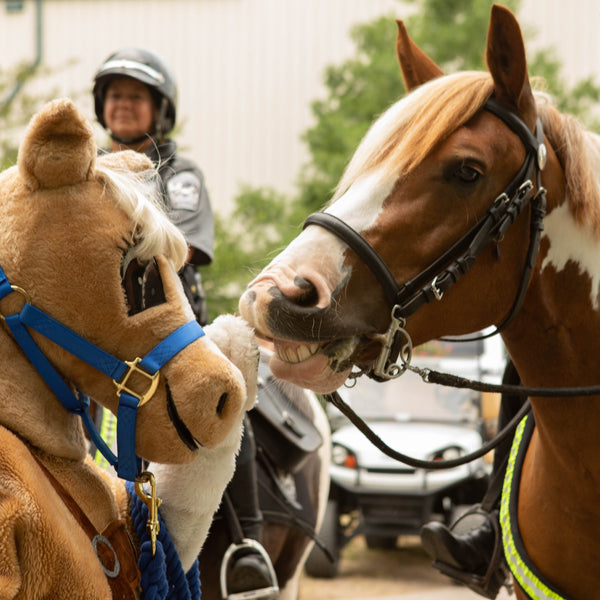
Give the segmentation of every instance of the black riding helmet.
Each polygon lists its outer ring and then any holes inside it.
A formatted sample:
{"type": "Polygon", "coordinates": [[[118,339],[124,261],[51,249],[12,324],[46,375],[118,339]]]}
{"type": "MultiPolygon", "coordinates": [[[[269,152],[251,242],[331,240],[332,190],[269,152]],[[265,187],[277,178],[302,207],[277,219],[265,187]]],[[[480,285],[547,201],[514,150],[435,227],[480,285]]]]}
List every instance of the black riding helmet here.
{"type": "MultiPolygon", "coordinates": [[[[174,127],[176,119],[177,87],[171,70],[161,58],[153,52],[140,48],[131,47],[120,50],[110,55],[95,74],[93,92],[96,116],[100,124],[106,129],[106,124],[103,116],[106,93],[108,85],[114,78],[125,76],[138,80],[148,86],[159,112],[154,132],[150,132],[160,139],[170,132],[174,127]]],[[[142,140],[121,140],[111,136],[118,141],[125,143],[134,143],[142,140]]]]}

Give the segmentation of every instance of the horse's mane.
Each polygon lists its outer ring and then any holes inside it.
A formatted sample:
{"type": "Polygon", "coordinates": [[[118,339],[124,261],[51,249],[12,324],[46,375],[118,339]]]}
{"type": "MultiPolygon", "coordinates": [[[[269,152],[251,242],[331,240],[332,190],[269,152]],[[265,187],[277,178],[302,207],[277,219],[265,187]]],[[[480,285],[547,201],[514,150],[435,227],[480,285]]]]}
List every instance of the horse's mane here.
{"type": "Polygon", "coordinates": [[[537,91],[535,95],[539,114],[546,135],[559,160],[565,174],[566,190],[570,210],[576,222],[591,228],[595,231],[600,231],[600,137],[584,128],[580,121],[571,115],[559,113],[552,104],[549,95],[537,91]]]}
{"type": "MultiPolygon", "coordinates": [[[[391,106],[372,126],[358,147],[336,189],[333,200],[338,199],[361,175],[377,170],[380,177],[393,181],[406,176],[440,143],[477,113],[492,94],[493,84],[490,74],[483,72],[467,71],[435,79],[421,86],[391,106]]],[[[535,92],[536,102],[546,135],[564,170],[569,207],[578,223],[600,229],[600,137],[586,130],[576,118],[559,113],[546,94],[535,92]]]]}
{"type": "Polygon", "coordinates": [[[119,205],[132,220],[131,241],[134,251],[132,257],[144,262],[161,253],[172,261],[177,271],[183,266],[187,252],[187,244],[183,235],[165,214],[157,183],[158,173],[154,170],[139,173],[124,169],[97,165],[97,170],[101,175],[108,192],[116,199],[119,205]]]}

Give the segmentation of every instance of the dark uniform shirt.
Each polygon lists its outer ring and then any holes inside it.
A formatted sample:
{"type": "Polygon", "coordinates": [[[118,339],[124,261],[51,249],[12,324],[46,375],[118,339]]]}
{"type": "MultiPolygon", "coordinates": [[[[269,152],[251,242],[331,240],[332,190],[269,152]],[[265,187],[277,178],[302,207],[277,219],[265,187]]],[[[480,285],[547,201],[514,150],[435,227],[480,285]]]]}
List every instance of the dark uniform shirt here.
{"type": "Polygon", "coordinates": [[[168,216],[184,235],[193,252],[190,262],[195,265],[205,265],[212,262],[213,256],[214,230],[214,220],[210,201],[202,173],[198,167],[188,159],[178,156],[176,143],[172,140],[165,140],[159,146],[153,145],[145,152],[158,168],[162,186],[162,194],[168,216]]]}

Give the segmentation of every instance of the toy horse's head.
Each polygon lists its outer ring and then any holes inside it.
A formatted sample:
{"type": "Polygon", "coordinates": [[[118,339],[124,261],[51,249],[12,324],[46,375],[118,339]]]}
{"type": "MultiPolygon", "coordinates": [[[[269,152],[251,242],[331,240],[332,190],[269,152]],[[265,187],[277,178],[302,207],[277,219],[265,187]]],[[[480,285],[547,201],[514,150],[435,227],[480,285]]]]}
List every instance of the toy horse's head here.
{"type": "MultiPolygon", "coordinates": [[[[146,156],[130,151],[98,157],[91,128],[68,99],[51,102],[32,120],[19,153],[18,165],[0,174],[0,265],[11,285],[23,289],[0,299],[0,313],[7,318],[22,310],[24,299],[81,337],[121,361],[132,361],[149,353],[170,334],[194,318],[177,275],[188,249],[183,238],[152,199],[154,168],[146,156]]],[[[147,376],[133,368],[126,386],[145,396],[139,407],[135,432],[135,453],[151,461],[181,463],[193,460],[197,446],[215,447],[235,424],[246,400],[243,376],[205,336],[187,344],[160,368],[154,392],[149,394],[147,376]]],[[[81,457],[83,434],[79,418],[68,413],[25,356],[5,322],[0,323],[0,423],[46,451],[63,456],[81,457]]],[[[35,331],[28,332],[64,382],[116,413],[119,400],[114,380],[35,331]]],[[[248,327],[241,331],[240,344],[249,344],[248,327]]]]}

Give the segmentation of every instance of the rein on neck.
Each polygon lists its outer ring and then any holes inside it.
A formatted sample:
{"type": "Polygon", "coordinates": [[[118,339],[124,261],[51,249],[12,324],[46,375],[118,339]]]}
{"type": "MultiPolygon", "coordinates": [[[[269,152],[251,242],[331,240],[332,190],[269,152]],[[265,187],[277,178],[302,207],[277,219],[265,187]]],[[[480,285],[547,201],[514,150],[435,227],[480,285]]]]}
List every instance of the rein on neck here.
{"type": "Polygon", "coordinates": [[[142,358],[138,357],[131,361],[122,361],[88,341],[31,304],[30,297],[24,289],[10,283],[0,266],[0,300],[12,293],[20,294],[25,301],[20,312],[6,316],[0,313],[0,320],[4,321],[29,360],[59,400],[68,411],[81,417],[92,441],[105,458],[116,470],[119,477],[133,482],[141,474],[142,460],[135,453],[135,434],[138,409],[152,397],[158,386],[160,370],[167,362],[191,343],[204,335],[204,331],[196,321],[191,321],[178,328],[142,358]],[[117,419],[117,456],[109,448],[100,435],[89,413],[90,399],[80,392],[74,393],[45,356],[30,334],[29,327],[113,380],[119,400],[117,419]],[[134,374],[143,376],[147,385],[146,391],[140,394],[128,387],[129,378],[134,374]]]}
{"type": "Polygon", "coordinates": [[[491,206],[481,219],[446,251],[414,278],[402,285],[398,284],[390,270],[375,250],[360,234],[339,218],[327,212],[314,213],[305,220],[304,227],[311,224],[318,225],[332,232],[348,245],[369,268],[382,286],[391,311],[391,323],[386,334],[386,341],[374,366],[367,372],[368,376],[379,381],[385,381],[399,376],[405,371],[412,352],[412,342],[404,327],[407,318],[426,303],[442,299],[446,291],[471,269],[478,255],[491,243],[500,241],[509,227],[531,201],[530,234],[529,245],[518,291],[508,316],[490,335],[495,335],[508,326],[522,306],[538,251],[546,208],[546,191],[541,184],[541,172],[545,166],[547,157],[542,123],[538,118],[534,135],[518,115],[504,107],[492,98],[482,107],[502,120],[521,140],[526,150],[526,156],[522,166],[502,193],[495,198],[491,206]],[[537,193],[532,197],[534,186],[532,180],[535,171],[537,193]],[[396,360],[401,352],[402,366],[397,364],[396,360]]]}

